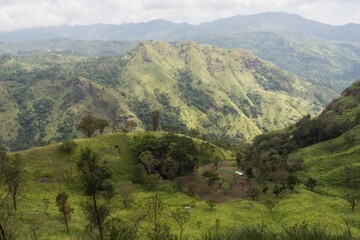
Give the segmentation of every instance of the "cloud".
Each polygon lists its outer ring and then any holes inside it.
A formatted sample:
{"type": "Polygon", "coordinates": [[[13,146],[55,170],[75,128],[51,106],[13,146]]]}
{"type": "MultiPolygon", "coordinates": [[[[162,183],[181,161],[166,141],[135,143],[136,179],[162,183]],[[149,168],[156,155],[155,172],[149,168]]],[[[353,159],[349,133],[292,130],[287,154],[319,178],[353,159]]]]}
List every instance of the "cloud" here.
{"type": "Polygon", "coordinates": [[[187,22],[195,24],[240,14],[251,14],[266,11],[284,11],[298,14],[308,18],[323,22],[334,24],[344,24],[350,22],[360,23],[360,1],[356,0],[241,0],[153,0],[132,0],[130,1],[108,0],[0,0],[0,13],[1,31],[7,31],[24,28],[50,26],[66,24],[73,25],[83,25],[101,22],[119,24],[127,22],[142,22],[160,18],[178,22],[187,22]]]}

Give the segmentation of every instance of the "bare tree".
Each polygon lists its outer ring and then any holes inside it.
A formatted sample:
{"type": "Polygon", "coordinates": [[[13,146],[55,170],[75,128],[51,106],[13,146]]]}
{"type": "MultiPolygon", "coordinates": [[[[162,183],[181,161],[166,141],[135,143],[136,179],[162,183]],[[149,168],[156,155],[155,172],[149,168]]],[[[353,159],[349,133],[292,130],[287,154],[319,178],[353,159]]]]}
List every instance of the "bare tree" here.
{"type": "Polygon", "coordinates": [[[21,178],[23,170],[23,169],[20,157],[17,155],[14,160],[9,163],[4,169],[4,179],[9,193],[12,198],[13,205],[15,212],[17,209],[17,198],[19,187],[21,183],[21,178]]]}
{"type": "Polygon", "coordinates": [[[132,182],[128,181],[124,181],[119,184],[120,190],[120,194],[119,194],[124,207],[125,208],[127,208],[133,201],[134,203],[134,198],[133,194],[134,190],[134,186],[132,182]]]}
{"type": "Polygon", "coordinates": [[[180,209],[176,210],[171,213],[171,217],[175,220],[178,225],[180,229],[180,231],[179,240],[182,240],[183,236],[184,226],[190,219],[191,211],[190,211],[183,209],[180,209]]]}

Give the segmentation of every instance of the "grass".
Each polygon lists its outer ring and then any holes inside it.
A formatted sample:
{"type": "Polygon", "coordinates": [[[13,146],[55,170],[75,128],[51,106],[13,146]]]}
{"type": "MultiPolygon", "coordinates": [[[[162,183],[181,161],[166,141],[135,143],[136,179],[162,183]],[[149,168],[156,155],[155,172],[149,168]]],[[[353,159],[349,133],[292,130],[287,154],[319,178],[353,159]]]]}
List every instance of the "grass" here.
{"type": "MultiPolygon", "coordinates": [[[[303,149],[300,149],[292,153],[291,157],[301,157],[304,159],[305,167],[304,176],[314,177],[319,181],[319,185],[325,187],[321,190],[325,192],[332,192],[336,194],[338,191],[334,190],[333,187],[339,187],[342,178],[344,174],[344,167],[348,165],[359,165],[360,163],[358,156],[360,149],[359,145],[360,141],[360,126],[357,126],[339,137],[331,140],[319,143],[303,149]],[[346,136],[350,134],[355,138],[350,143],[346,136]]],[[[340,196],[345,196],[346,194],[342,188],[340,196]]]]}
{"type": "MultiPolygon", "coordinates": [[[[138,137],[147,133],[141,132],[127,134],[109,134],[97,136],[93,138],[76,140],[78,147],[74,152],[68,155],[59,152],[57,144],[32,149],[17,153],[25,160],[25,169],[24,180],[21,187],[18,202],[19,209],[17,214],[20,218],[19,239],[30,238],[32,233],[36,233],[39,239],[83,239],[83,231],[86,224],[80,203],[85,199],[77,183],[65,184],[61,179],[62,169],[75,164],[78,158],[81,147],[89,146],[99,153],[103,161],[107,161],[113,171],[115,183],[129,179],[134,165],[134,157],[131,152],[134,137],[138,137]],[[67,237],[64,225],[55,205],[55,197],[57,193],[65,190],[69,195],[69,203],[74,209],[70,223],[71,237],[67,237]],[[48,209],[45,208],[44,199],[49,199],[48,209]]],[[[233,227],[258,224],[265,224],[279,231],[285,226],[290,226],[305,221],[312,225],[320,224],[327,227],[328,231],[337,233],[346,227],[344,221],[348,221],[354,234],[360,237],[360,208],[356,207],[352,212],[349,204],[338,194],[321,194],[308,191],[302,186],[297,186],[294,194],[283,193],[277,198],[279,202],[271,212],[264,204],[264,201],[275,198],[270,189],[267,194],[262,194],[259,201],[252,201],[244,199],[235,200],[225,203],[218,204],[212,211],[205,202],[195,197],[191,197],[177,190],[174,184],[164,181],[159,187],[158,192],[165,204],[164,221],[169,224],[173,233],[178,233],[177,224],[168,215],[173,211],[190,205],[193,209],[190,221],[185,227],[185,234],[199,237],[210,228],[214,227],[216,219],[219,219],[221,228],[233,227]]],[[[137,186],[135,196],[136,203],[128,209],[123,209],[118,195],[111,201],[112,217],[119,217],[126,218],[131,214],[142,210],[146,200],[156,193],[144,190],[141,186],[137,186]]],[[[315,151],[312,147],[302,150],[310,175],[315,174],[317,169],[308,158],[315,151]]],[[[140,231],[144,231],[148,227],[148,223],[144,222],[140,231]]],[[[326,154],[325,151],[318,150],[320,154],[326,154]]],[[[165,133],[159,132],[155,135],[160,136],[165,133]]],[[[327,163],[319,161],[322,167],[327,163]]],[[[116,192],[121,191],[116,184],[116,192]]],[[[328,190],[334,188],[327,186],[328,190]]],[[[334,144],[339,140],[334,140],[334,144]]],[[[316,147],[320,149],[320,145],[316,147]]]]}

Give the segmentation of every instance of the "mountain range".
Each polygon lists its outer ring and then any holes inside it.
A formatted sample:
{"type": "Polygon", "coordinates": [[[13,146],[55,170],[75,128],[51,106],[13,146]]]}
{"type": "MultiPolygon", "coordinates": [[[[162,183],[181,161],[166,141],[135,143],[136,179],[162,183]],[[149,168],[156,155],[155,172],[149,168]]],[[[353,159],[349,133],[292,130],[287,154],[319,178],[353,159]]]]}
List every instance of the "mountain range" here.
{"type": "Polygon", "coordinates": [[[47,53],[18,57],[2,57],[0,65],[0,106],[2,110],[0,131],[6,144],[24,148],[45,141],[55,139],[59,140],[79,136],[74,127],[85,114],[90,113],[106,119],[117,128],[121,127],[128,119],[138,122],[139,128],[147,129],[151,123],[150,112],[156,110],[160,111],[162,129],[177,129],[188,130],[195,129],[210,136],[226,138],[234,142],[249,141],[260,133],[282,128],[295,122],[305,114],[319,114],[327,103],[337,95],[333,90],[310,83],[259,58],[248,51],[238,49],[226,50],[207,45],[203,46],[192,42],[186,42],[175,45],[157,41],[147,41],[142,43],[128,54],[120,57],[92,57],[76,56],[60,53],[47,53]]]}
{"type": "Polygon", "coordinates": [[[334,26],[320,23],[306,19],[296,15],[279,12],[271,12],[245,16],[238,16],[195,25],[174,23],[164,20],[155,20],[144,23],[114,25],[110,24],[97,24],[85,26],[61,26],[22,30],[11,32],[0,32],[0,52],[5,52],[18,54],[32,52],[37,50],[50,51],[69,51],[77,54],[100,55],[110,55],[123,54],[137,46],[128,42],[147,40],[159,40],[177,42],[192,40],[202,44],[204,43],[223,48],[242,48],[250,50],[256,55],[286,70],[304,78],[312,82],[327,86],[339,92],[347,87],[360,76],[360,24],[350,24],[342,26],[334,26]],[[63,37],[73,41],[69,44],[64,44],[63,37]],[[53,42],[55,38],[60,38],[61,45],[53,42]]]}
{"type": "Polygon", "coordinates": [[[138,40],[159,39],[169,41],[183,40],[196,36],[216,34],[224,34],[244,32],[266,32],[287,33],[299,34],[297,33],[309,34],[327,40],[356,42],[360,41],[360,24],[349,24],[342,26],[333,26],[306,19],[297,15],[280,12],[269,12],[252,15],[240,15],[224,19],[221,19],[197,25],[193,25],[186,23],[175,23],[165,20],[160,19],[142,23],[130,23],[118,25],[110,24],[96,24],[84,26],[70,26],[66,25],[60,26],[20,30],[16,31],[0,33],[0,41],[20,41],[34,39],[68,38],[76,40],[138,40]]]}

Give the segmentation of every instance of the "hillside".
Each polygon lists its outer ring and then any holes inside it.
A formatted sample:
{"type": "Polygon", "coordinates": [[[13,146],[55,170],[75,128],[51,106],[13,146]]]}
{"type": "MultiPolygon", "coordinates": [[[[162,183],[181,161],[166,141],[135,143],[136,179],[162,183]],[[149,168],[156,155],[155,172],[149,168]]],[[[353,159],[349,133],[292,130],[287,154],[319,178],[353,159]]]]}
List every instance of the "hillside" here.
{"type": "Polygon", "coordinates": [[[161,125],[163,129],[181,130],[194,129],[213,137],[223,137],[235,142],[242,140],[249,141],[262,132],[282,128],[297,121],[301,117],[309,113],[316,116],[336,94],[332,90],[309,83],[258,58],[247,51],[238,49],[226,50],[208,46],[201,46],[192,42],[181,43],[175,46],[162,42],[147,41],[141,44],[127,55],[120,57],[107,57],[93,58],[56,53],[41,54],[18,57],[4,56],[0,64],[1,73],[0,80],[3,93],[0,104],[7,106],[0,115],[5,123],[1,131],[5,144],[22,148],[45,141],[65,139],[80,135],[74,130],[77,123],[87,112],[106,118],[114,127],[114,131],[130,119],[138,122],[140,128],[149,128],[151,121],[149,113],[158,109],[161,114],[161,125]]]}
{"type": "MultiPolygon", "coordinates": [[[[360,81],[358,80],[343,92],[341,96],[331,102],[319,116],[312,118],[305,116],[297,123],[285,129],[258,136],[254,139],[254,144],[244,151],[245,157],[245,161],[250,162],[255,159],[259,158],[263,163],[270,159],[277,162],[284,160],[287,162],[289,171],[299,171],[299,176],[316,178],[320,187],[319,193],[346,198],[347,194],[354,192],[358,194],[360,179],[360,161],[358,156],[359,152],[360,110],[359,105],[360,81]]],[[[256,168],[263,166],[260,163],[256,168]]]]}
{"type": "MultiPolygon", "coordinates": [[[[318,194],[307,190],[301,185],[294,194],[284,193],[277,199],[269,193],[261,195],[261,201],[253,201],[246,199],[239,199],[224,203],[218,203],[214,210],[210,210],[206,203],[181,191],[175,180],[173,183],[159,179],[156,189],[148,190],[146,185],[136,185],[134,192],[134,203],[127,208],[123,208],[120,194],[124,189],[120,188],[120,181],[129,180],[134,171],[137,160],[133,149],[141,143],[143,137],[152,135],[139,132],[128,134],[108,134],[89,139],[82,139],[76,140],[77,148],[68,154],[59,150],[60,144],[36,148],[17,153],[17,158],[23,159],[24,171],[18,197],[18,209],[12,217],[21,216],[17,223],[23,226],[15,231],[17,237],[22,238],[30,234],[36,234],[38,239],[67,239],[88,237],[85,227],[87,220],[84,215],[83,204],[86,198],[82,193],[83,189],[79,184],[79,174],[76,170],[76,165],[80,157],[80,150],[85,147],[89,147],[97,152],[102,163],[110,169],[112,174],[115,188],[115,197],[107,204],[111,209],[111,214],[107,219],[116,219],[120,225],[113,225],[126,228],[132,219],[142,212],[146,211],[146,202],[157,193],[163,201],[164,207],[164,213],[160,216],[168,225],[172,233],[178,234],[176,222],[169,216],[172,212],[180,210],[186,206],[191,206],[192,211],[189,223],[185,227],[184,235],[195,237],[195,239],[207,239],[204,234],[214,228],[216,219],[220,223],[221,231],[242,226],[262,224],[266,229],[270,228],[279,233],[284,226],[292,226],[305,221],[312,226],[319,224],[326,227],[326,230],[332,233],[340,233],[346,226],[343,220],[345,214],[352,233],[358,237],[360,233],[358,223],[359,207],[352,211],[345,200],[337,196],[329,196],[318,194]],[[55,206],[55,197],[60,191],[65,191],[69,196],[69,203],[73,210],[69,223],[70,237],[66,233],[64,225],[55,206]],[[279,202],[270,212],[265,204],[265,200],[273,200],[279,202]]],[[[149,231],[151,220],[147,218],[140,221],[139,233],[142,238],[147,239],[144,231],[149,231]]],[[[194,139],[198,148],[200,149],[202,141],[194,139]]],[[[155,138],[161,138],[165,133],[157,133],[155,138]]],[[[216,148],[215,155],[210,156],[211,160],[221,149],[216,148]]],[[[201,168],[194,173],[201,173],[201,168]]],[[[10,157],[16,157],[11,152],[10,157]]],[[[117,223],[110,221],[106,224],[117,223]]]]}
{"type": "Polygon", "coordinates": [[[333,26],[312,21],[293,14],[289,14],[278,12],[271,12],[245,16],[236,16],[197,25],[183,24],[178,24],[163,20],[156,20],[144,23],[115,25],[99,24],[84,26],[64,26],[45,28],[20,30],[15,32],[0,33],[0,53],[24,54],[36,51],[67,51],[76,54],[94,55],[95,54],[106,55],[123,54],[134,48],[135,44],[125,41],[159,40],[180,42],[186,40],[191,40],[201,43],[209,44],[223,48],[242,48],[251,50],[254,54],[290,72],[316,83],[330,87],[339,92],[349,86],[353,80],[360,76],[360,45],[359,24],[350,24],[343,26],[333,26]],[[63,38],[77,40],[69,45],[63,38]]]}

